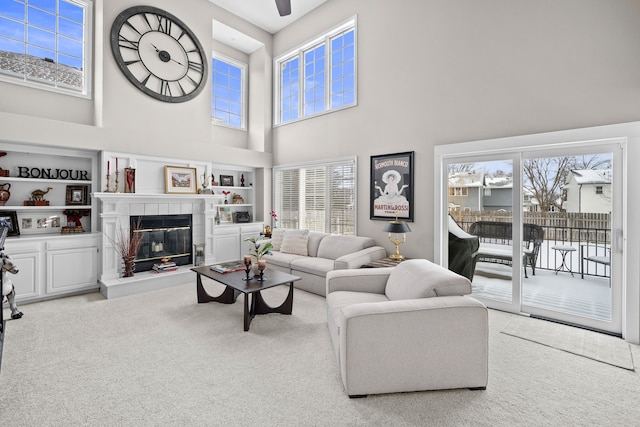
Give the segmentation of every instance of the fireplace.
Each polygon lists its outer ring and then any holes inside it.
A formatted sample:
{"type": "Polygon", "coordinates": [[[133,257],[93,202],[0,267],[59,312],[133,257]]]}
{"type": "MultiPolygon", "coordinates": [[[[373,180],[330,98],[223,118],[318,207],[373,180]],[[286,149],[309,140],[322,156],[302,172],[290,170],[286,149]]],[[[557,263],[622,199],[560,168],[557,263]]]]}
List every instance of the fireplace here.
{"type": "Polygon", "coordinates": [[[177,265],[192,264],[192,215],[181,215],[160,215],[130,216],[130,224],[132,233],[142,233],[142,240],[135,261],[135,272],[152,271],[154,264],[160,264],[162,259],[167,259],[177,265]]]}

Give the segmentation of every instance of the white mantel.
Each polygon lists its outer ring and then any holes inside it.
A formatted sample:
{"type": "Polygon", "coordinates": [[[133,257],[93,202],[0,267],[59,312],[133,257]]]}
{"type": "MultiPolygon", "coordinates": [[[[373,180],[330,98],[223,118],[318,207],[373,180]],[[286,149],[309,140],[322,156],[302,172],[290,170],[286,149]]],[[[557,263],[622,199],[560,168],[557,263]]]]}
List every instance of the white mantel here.
{"type": "Polygon", "coordinates": [[[193,280],[193,274],[190,270],[190,266],[183,266],[176,272],[159,274],[152,272],[143,272],[128,278],[121,278],[122,260],[114,245],[116,238],[121,232],[128,235],[130,231],[130,216],[153,215],[192,214],[192,228],[193,244],[205,244],[205,264],[213,263],[213,235],[212,228],[217,206],[223,204],[224,199],[223,195],[199,194],[150,194],[128,193],[101,193],[91,194],[100,202],[100,221],[103,237],[101,246],[102,268],[99,277],[100,288],[103,295],[108,298],[121,296],[181,284],[193,280]]]}

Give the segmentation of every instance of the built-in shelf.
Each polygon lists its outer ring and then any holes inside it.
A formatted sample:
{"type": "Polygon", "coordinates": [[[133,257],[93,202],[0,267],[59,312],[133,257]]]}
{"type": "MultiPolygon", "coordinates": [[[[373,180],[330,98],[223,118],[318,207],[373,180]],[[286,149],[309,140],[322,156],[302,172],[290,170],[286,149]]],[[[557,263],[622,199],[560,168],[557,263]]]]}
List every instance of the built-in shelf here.
{"type": "Polygon", "coordinates": [[[79,180],[57,179],[26,178],[16,177],[0,177],[0,180],[10,182],[27,182],[37,184],[44,184],[48,183],[55,184],[80,185],[91,185],[93,181],[87,180],[79,180]]]}
{"type": "Polygon", "coordinates": [[[16,206],[7,205],[0,207],[0,209],[18,211],[31,211],[44,210],[42,211],[51,210],[56,210],[79,209],[92,209],[92,205],[79,205],[59,206],[55,205],[41,206],[22,206],[24,205],[16,206]]]}

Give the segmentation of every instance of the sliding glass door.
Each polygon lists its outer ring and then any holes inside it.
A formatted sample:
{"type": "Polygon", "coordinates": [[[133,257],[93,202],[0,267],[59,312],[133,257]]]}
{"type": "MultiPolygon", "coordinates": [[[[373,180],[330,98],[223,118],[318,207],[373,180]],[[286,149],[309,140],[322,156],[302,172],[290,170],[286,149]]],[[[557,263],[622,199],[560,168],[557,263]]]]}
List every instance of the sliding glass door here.
{"type": "Polygon", "coordinates": [[[533,315],[613,333],[621,333],[622,290],[620,249],[623,242],[616,242],[622,228],[622,186],[618,169],[621,164],[621,151],[618,145],[604,145],[581,148],[523,152],[523,194],[529,194],[534,203],[523,207],[523,222],[541,226],[544,234],[537,259],[537,275],[522,281],[522,298],[521,311],[533,315]]]}
{"type": "Polygon", "coordinates": [[[448,239],[442,238],[442,244],[448,247],[447,264],[449,268],[472,279],[473,294],[491,308],[523,313],[617,334],[622,332],[622,195],[622,149],[615,143],[568,144],[552,148],[507,151],[489,156],[462,155],[449,158],[444,162],[445,176],[443,204],[447,214],[448,239]]]}

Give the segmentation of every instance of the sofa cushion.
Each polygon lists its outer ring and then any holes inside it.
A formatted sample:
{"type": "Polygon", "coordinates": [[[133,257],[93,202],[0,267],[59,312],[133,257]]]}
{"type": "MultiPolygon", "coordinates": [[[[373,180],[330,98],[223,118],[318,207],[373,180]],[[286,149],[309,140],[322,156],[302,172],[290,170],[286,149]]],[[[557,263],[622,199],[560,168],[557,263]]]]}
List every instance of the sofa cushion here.
{"type": "Polygon", "coordinates": [[[330,234],[326,233],[313,231],[309,231],[308,250],[308,256],[313,257],[317,257],[319,245],[322,239],[323,239],[330,234]]]}
{"type": "Polygon", "coordinates": [[[306,259],[307,257],[294,254],[283,253],[279,251],[271,251],[271,255],[265,255],[263,258],[267,260],[267,269],[270,263],[271,264],[290,269],[291,263],[296,260],[301,259],[306,259]]]}
{"type": "Polygon", "coordinates": [[[276,228],[272,229],[271,237],[271,241],[274,250],[279,251],[281,247],[284,235],[287,230],[283,228],[276,228]]]}
{"type": "Polygon", "coordinates": [[[413,259],[404,261],[394,268],[390,274],[386,284],[385,293],[389,300],[398,300],[422,298],[441,296],[462,295],[471,294],[471,283],[467,278],[457,274],[445,268],[424,259],[413,259]]]}
{"type": "Polygon", "coordinates": [[[358,251],[375,245],[375,241],[368,237],[344,235],[329,235],[322,239],[319,245],[317,256],[321,258],[325,258],[334,260],[342,256],[353,253],[358,251]]]}
{"type": "Polygon", "coordinates": [[[296,255],[308,256],[308,246],[309,230],[287,230],[284,235],[282,243],[280,250],[283,253],[298,254],[296,255]]]}
{"type": "Polygon", "coordinates": [[[315,257],[301,257],[291,261],[290,266],[292,271],[298,271],[323,277],[326,277],[327,272],[334,270],[334,260],[315,257]]]}

